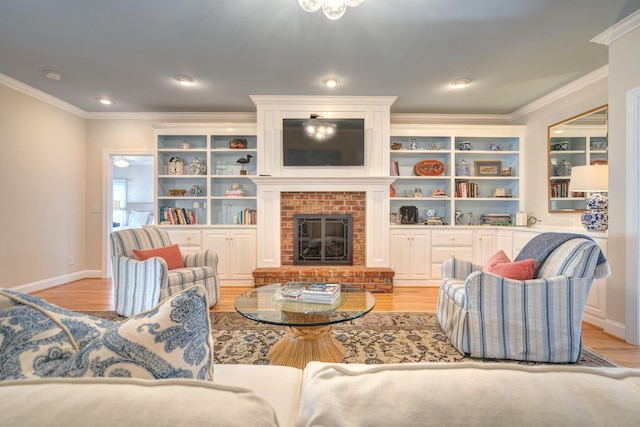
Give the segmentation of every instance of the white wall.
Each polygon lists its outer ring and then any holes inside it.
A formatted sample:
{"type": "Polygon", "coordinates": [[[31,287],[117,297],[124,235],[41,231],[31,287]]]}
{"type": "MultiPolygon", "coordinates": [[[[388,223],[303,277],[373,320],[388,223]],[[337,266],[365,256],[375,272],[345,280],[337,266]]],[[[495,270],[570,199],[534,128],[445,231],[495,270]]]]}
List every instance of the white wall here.
{"type": "Polygon", "coordinates": [[[627,189],[630,180],[638,181],[638,158],[629,157],[629,153],[637,153],[637,141],[627,141],[626,102],[627,91],[640,87],[640,27],[632,31],[614,41],[609,47],[609,74],[610,142],[609,160],[615,168],[610,167],[609,188],[610,186],[609,198],[610,202],[609,211],[610,224],[609,229],[609,257],[612,268],[612,275],[608,281],[607,310],[611,321],[625,325],[628,317],[625,308],[627,286],[638,291],[638,217],[627,217],[627,208],[632,205],[638,206],[638,193],[630,194],[627,189]]]}
{"type": "Polygon", "coordinates": [[[86,120],[0,84],[0,144],[1,148],[0,185],[0,242],[0,287],[6,288],[71,274],[83,269],[85,265],[86,220],[90,208],[86,200],[86,120]],[[73,256],[75,260],[73,266],[68,263],[68,256],[73,256]]]}

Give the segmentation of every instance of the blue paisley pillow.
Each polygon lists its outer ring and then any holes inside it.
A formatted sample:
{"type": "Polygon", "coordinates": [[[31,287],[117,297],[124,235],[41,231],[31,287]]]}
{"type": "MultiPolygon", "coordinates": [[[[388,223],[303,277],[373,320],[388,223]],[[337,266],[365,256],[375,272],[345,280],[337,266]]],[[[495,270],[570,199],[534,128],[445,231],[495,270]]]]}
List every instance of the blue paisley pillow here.
{"type": "Polygon", "coordinates": [[[191,378],[211,380],[213,373],[213,342],[211,334],[206,289],[199,285],[187,289],[166,299],[153,309],[133,316],[113,326],[83,348],[75,355],[56,369],[52,376],[71,377],[127,377],[160,379],[175,378],[191,378]]]}
{"type": "Polygon", "coordinates": [[[63,309],[34,296],[4,289],[0,291],[0,380],[11,379],[23,379],[33,377],[48,377],[61,365],[68,360],[95,338],[99,336],[111,326],[113,322],[63,309]]]}

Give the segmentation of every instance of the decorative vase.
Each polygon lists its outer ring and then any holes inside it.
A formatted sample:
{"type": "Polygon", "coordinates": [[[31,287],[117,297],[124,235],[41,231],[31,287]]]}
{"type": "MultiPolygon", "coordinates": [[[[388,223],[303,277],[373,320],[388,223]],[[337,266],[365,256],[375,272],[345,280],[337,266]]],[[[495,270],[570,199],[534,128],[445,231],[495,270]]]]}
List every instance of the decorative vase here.
{"type": "Polygon", "coordinates": [[[464,212],[460,210],[456,210],[455,213],[455,224],[459,225],[463,223],[464,219],[464,212]]]}
{"type": "Polygon", "coordinates": [[[191,163],[189,167],[189,168],[191,175],[203,175],[206,173],[206,169],[204,164],[196,157],[191,163]]]}
{"type": "Polygon", "coordinates": [[[565,160],[563,160],[556,166],[556,170],[557,176],[569,176],[571,175],[572,165],[571,163],[565,160]]]}
{"type": "Polygon", "coordinates": [[[589,231],[603,231],[608,229],[608,197],[600,193],[594,193],[587,199],[587,209],[581,216],[582,225],[589,231]]]}
{"type": "Polygon", "coordinates": [[[470,167],[468,163],[463,159],[456,166],[456,176],[469,176],[470,174],[470,167]]]}

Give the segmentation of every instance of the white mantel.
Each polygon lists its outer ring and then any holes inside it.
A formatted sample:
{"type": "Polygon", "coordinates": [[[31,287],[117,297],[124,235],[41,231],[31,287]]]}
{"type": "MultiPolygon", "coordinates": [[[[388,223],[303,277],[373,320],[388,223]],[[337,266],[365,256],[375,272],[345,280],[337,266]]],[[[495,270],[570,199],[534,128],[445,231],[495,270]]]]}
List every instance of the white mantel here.
{"type": "Polygon", "coordinates": [[[280,197],[282,192],[305,192],[358,191],[366,193],[366,267],[389,267],[389,189],[392,179],[389,175],[390,108],[397,97],[263,96],[250,96],[257,108],[257,118],[258,176],[252,178],[257,188],[257,209],[259,217],[257,232],[257,267],[281,267],[280,215],[281,207],[280,197]],[[282,145],[282,122],[284,118],[307,118],[312,114],[319,114],[326,117],[363,118],[365,123],[365,167],[327,167],[293,168],[283,166],[282,145]]]}

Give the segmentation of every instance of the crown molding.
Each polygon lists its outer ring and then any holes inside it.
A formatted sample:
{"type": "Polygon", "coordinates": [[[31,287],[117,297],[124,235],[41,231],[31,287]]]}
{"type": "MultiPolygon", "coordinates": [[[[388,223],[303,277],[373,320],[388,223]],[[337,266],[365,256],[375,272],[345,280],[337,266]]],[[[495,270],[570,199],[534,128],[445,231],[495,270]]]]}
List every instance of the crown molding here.
{"type": "Polygon", "coordinates": [[[599,81],[608,77],[609,73],[609,66],[605,65],[598,69],[548,94],[509,114],[509,121],[515,120],[571,94],[599,81]]]}
{"type": "Polygon", "coordinates": [[[390,118],[391,124],[406,124],[410,125],[423,124],[450,124],[463,123],[467,124],[471,123],[480,124],[508,124],[509,120],[509,115],[505,114],[423,114],[401,113],[391,113],[390,118]]]}
{"type": "Polygon", "coordinates": [[[4,74],[0,73],[0,83],[6,86],[44,102],[70,113],[85,119],[87,118],[87,112],[40,90],[34,88],[10,77],[4,74]]]}
{"type": "Polygon", "coordinates": [[[597,36],[590,40],[590,42],[609,46],[610,44],[634,29],[640,27],[640,9],[639,9],[614,25],[597,36]]]}
{"type": "Polygon", "coordinates": [[[256,121],[256,113],[251,112],[247,113],[240,112],[234,113],[198,112],[96,112],[87,114],[87,119],[98,120],[143,120],[154,121],[158,120],[185,121],[209,121],[219,123],[243,123],[256,121]]]}

